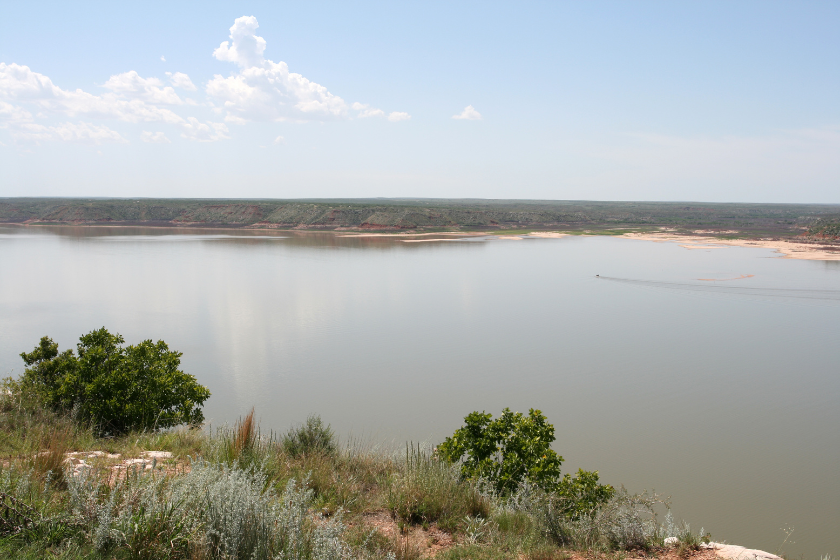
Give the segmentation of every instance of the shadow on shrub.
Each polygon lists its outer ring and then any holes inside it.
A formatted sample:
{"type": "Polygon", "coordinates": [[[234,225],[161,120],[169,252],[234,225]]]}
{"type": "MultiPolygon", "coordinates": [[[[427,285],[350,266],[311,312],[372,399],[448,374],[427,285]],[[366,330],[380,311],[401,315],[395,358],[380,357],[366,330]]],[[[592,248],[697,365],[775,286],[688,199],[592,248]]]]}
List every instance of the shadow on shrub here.
{"type": "Polygon", "coordinates": [[[394,517],[404,522],[412,524],[437,522],[442,529],[452,531],[467,517],[488,517],[490,510],[490,504],[471,481],[461,481],[458,469],[446,462],[436,458],[416,447],[409,445],[406,450],[405,463],[400,473],[391,480],[388,495],[388,507],[394,517]]]}

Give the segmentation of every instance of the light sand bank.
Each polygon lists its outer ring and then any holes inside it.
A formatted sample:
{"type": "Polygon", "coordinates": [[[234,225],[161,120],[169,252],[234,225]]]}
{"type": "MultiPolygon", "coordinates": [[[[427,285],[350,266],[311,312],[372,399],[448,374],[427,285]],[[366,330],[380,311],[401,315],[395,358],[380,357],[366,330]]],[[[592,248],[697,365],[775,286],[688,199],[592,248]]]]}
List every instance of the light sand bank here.
{"type": "Polygon", "coordinates": [[[482,232],[455,232],[436,232],[420,233],[410,232],[377,233],[373,232],[369,233],[364,232],[354,233],[343,233],[336,236],[338,237],[392,237],[390,238],[400,237],[417,238],[435,236],[466,237],[475,237],[488,235],[488,233],[482,232]]]}
{"type": "Polygon", "coordinates": [[[526,237],[541,238],[558,238],[567,237],[569,234],[557,232],[537,231],[531,232],[526,237]]]}
{"type": "Polygon", "coordinates": [[[741,239],[729,240],[712,237],[697,237],[681,235],[670,233],[628,233],[618,236],[619,238],[659,242],[674,242],[687,249],[710,249],[732,247],[740,247],[773,249],[782,255],[780,258],[811,260],[840,260],[840,250],[836,251],[828,250],[818,245],[781,240],[762,240],[741,239]]]}

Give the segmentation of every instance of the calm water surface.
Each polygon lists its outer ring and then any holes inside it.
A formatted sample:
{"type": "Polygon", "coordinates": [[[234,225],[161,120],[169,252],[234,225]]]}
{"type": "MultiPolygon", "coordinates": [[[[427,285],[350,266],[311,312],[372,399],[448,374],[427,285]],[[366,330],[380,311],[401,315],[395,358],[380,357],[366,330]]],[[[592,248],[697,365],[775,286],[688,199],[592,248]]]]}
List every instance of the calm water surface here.
{"type": "Polygon", "coordinates": [[[459,427],[468,411],[540,408],[557,428],[556,450],[565,457],[564,470],[598,469],[605,481],[636,491],[653,488],[672,497],[677,517],[712,532],[714,538],[775,552],[784,539],[783,527],[795,530],[782,552],[792,557],[840,556],[840,262],[782,260],[770,250],[738,248],[689,250],[674,244],[591,237],[410,243],[379,237],[339,237],[330,233],[285,233],[127,228],[30,228],[0,227],[0,371],[5,374],[22,372],[21,351],[32,349],[43,334],[53,337],[63,349],[74,345],[80,335],[103,325],[132,343],[148,338],[163,339],[184,354],[182,366],[213,391],[204,413],[214,423],[231,422],[254,406],[264,428],[283,429],[317,412],[341,434],[375,442],[439,441],[459,427]]]}

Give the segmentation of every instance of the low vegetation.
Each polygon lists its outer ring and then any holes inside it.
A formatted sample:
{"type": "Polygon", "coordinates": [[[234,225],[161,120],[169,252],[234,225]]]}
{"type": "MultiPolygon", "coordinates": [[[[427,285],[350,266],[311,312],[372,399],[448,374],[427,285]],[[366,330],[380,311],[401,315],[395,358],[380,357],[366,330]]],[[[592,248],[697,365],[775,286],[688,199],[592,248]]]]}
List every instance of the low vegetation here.
{"type": "MultiPolygon", "coordinates": [[[[187,422],[166,428],[145,421],[105,434],[102,425],[114,426],[112,418],[81,414],[31,379],[70,367],[53,359],[78,360],[71,370],[77,372],[95,345],[83,336],[79,357],[60,353],[48,338],[34,352],[23,356],[31,368],[18,380],[5,380],[0,402],[0,557],[28,558],[175,559],[311,559],[514,558],[539,559],[605,555],[640,556],[657,551],[687,557],[699,549],[704,536],[674,526],[669,517],[660,525],[655,512],[667,505],[658,495],[636,495],[599,483],[597,473],[581,471],[574,477],[560,475],[561,458],[550,449],[554,428],[538,410],[525,415],[505,410],[499,418],[478,411],[466,417],[466,424],[435,450],[416,444],[394,452],[351,444],[340,446],[331,428],[315,415],[284,433],[262,432],[253,409],[233,425],[210,430],[187,422]],[[667,537],[676,537],[676,547],[665,548],[667,537]]],[[[95,330],[112,357],[126,354],[119,336],[95,330]]],[[[161,346],[163,355],[180,356],[161,346]]],[[[183,419],[195,420],[195,409],[183,419]]]]}
{"type": "Polygon", "coordinates": [[[289,447],[284,443],[301,428],[274,437],[260,434],[252,413],[232,427],[208,431],[186,427],[159,432],[133,432],[103,439],[52,411],[21,408],[17,394],[0,397],[3,463],[0,469],[0,556],[20,558],[197,558],[218,559],[303,558],[322,559],[359,558],[418,558],[435,554],[440,558],[564,558],[582,551],[592,554],[664,550],[664,538],[676,536],[688,547],[686,555],[699,548],[700,536],[657,524],[655,509],[663,503],[658,496],[634,495],[622,490],[579,516],[570,515],[566,496],[524,482],[507,495],[499,495],[488,482],[463,478],[459,466],[450,464],[419,445],[394,453],[356,447],[340,447],[316,416],[324,438],[330,437],[331,448],[320,445],[289,447]],[[140,457],[147,450],[170,452],[168,458],[126,465],[125,458],[140,457]],[[65,462],[69,450],[92,457],[82,469],[74,469],[65,462]],[[98,459],[92,452],[104,451],[98,459]]]}
{"type": "Polygon", "coordinates": [[[840,219],[822,219],[818,221],[808,229],[808,236],[815,239],[830,241],[836,241],[840,240],[840,219]]]}

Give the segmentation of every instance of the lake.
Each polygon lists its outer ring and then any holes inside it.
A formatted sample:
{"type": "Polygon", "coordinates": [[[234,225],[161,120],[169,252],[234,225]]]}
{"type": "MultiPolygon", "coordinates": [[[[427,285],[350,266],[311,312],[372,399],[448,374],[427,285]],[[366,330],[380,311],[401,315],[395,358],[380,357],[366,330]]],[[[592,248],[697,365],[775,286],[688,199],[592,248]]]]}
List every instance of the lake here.
{"type": "Polygon", "coordinates": [[[604,481],[636,491],[652,489],[671,496],[676,517],[711,532],[713,538],[776,553],[789,527],[795,530],[781,552],[812,559],[840,550],[840,262],[788,260],[770,250],[749,248],[685,249],[676,244],[600,237],[513,240],[482,238],[442,242],[407,243],[392,237],[346,237],[334,233],[96,227],[0,227],[0,368],[5,376],[23,371],[19,352],[30,350],[47,334],[63,348],[74,347],[80,335],[103,326],[132,342],[161,338],[183,354],[182,367],[213,391],[204,413],[213,424],[231,423],[254,407],[264,429],[282,430],[316,412],[343,437],[392,447],[409,440],[437,443],[457,429],[469,411],[540,408],[556,428],[555,450],[565,457],[564,473],[581,468],[599,470],[604,481]]]}

